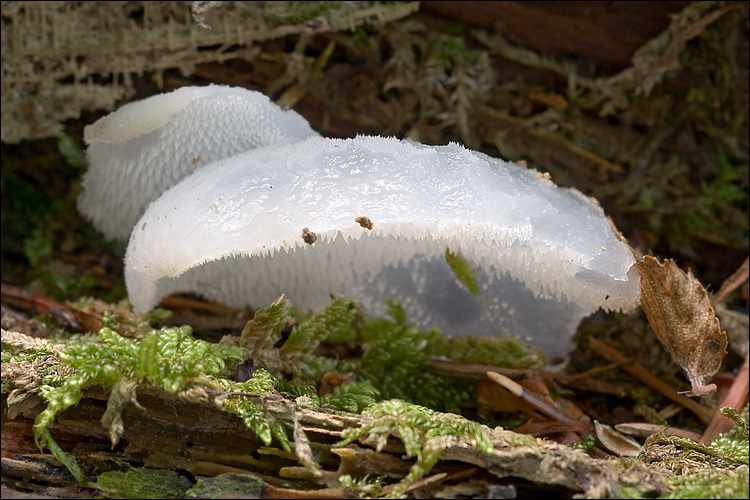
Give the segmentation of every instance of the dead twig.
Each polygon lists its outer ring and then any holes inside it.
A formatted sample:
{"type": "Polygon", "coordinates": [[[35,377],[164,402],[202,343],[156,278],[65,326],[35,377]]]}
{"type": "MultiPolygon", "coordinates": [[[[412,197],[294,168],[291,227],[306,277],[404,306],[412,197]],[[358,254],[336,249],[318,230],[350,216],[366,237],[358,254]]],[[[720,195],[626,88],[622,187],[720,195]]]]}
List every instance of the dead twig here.
{"type": "Polygon", "coordinates": [[[714,410],[704,406],[694,400],[679,394],[675,388],[660,379],[639,363],[623,355],[596,339],[590,337],[589,342],[589,346],[596,352],[612,363],[618,363],[622,364],[622,369],[637,379],[644,384],[660,393],[669,399],[688,409],[698,416],[702,421],[708,423],[714,414],[714,410]]]}
{"type": "Polygon", "coordinates": [[[49,314],[58,324],[72,328],[79,331],[81,327],[74,314],[63,305],[46,297],[35,295],[21,288],[5,284],[0,284],[0,295],[3,301],[10,305],[28,310],[38,314],[49,314]]]}
{"type": "Polygon", "coordinates": [[[543,398],[524,388],[519,384],[507,377],[497,372],[488,371],[486,374],[492,381],[511,392],[511,394],[528,403],[534,408],[550,418],[563,422],[571,426],[572,430],[582,430],[593,434],[593,429],[578,422],[560,410],[555,406],[546,402],[543,398]]]}
{"type": "Polygon", "coordinates": [[[720,288],[712,298],[711,303],[715,306],[720,303],[732,292],[737,288],[750,279],[750,256],[743,263],[734,273],[723,282],[720,288]]]}
{"type": "MultiPolygon", "coordinates": [[[[749,360],[747,355],[745,361],[733,383],[729,391],[719,406],[720,408],[729,406],[741,411],[748,402],[748,391],[750,387],[749,360]]],[[[731,420],[717,411],[714,415],[700,440],[700,444],[707,444],[713,439],[721,434],[730,430],[733,424],[731,420]]]]}

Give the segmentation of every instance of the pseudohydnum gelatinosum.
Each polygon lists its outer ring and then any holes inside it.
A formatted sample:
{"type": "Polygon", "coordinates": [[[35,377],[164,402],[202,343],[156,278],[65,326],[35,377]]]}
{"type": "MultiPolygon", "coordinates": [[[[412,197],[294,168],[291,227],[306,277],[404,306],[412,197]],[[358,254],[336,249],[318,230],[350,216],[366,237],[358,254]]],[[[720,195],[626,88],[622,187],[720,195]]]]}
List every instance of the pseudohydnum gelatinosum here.
{"type": "Polygon", "coordinates": [[[291,110],[282,110],[261,93],[235,87],[211,85],[203,87],[182,87],[170,93],[158,95],[126,105],[86,127],[84,132],[89,168],[82,181],[83,191],[78,201],[79,211],[108,238],[125,240],[147,207],[165,191],[191,173],[211,162],[266,145],[294,142],[317,134],[303,117],[291,110]]]}
{"type": "MultiPolygon", "coordinates": [[[[429,146],[394,138],[361,136],[351,139],[327,139],[295,123],[294,132],[243,153],[217,153],[218,160],[197,169],[154,200],[131,231],[125,264],[127,291],[135,312],[149,311],[170,293],[190,292],[233,306],[265,307],[283,293],[295,306],[317,310],[328,304],[331,293],[343,294],[364,304],[370,314],[386,315],[388,299],[401,300],[410,322],[424,327],[439,326],[447,334],[512,334],[543,348],[550,357],[564,353],[581,319],[598,310],[631,310],[638,305],[639,283],[631,250],[613,231],[601,208],[575,189],[560,188],[535,171],[467,149],[460,145],[429,146]],[[449,256],[457,256],[471,271],[470,285],[456,273],[449,256]]],[[[233,124],[211,123],[215,135],[233,124]]],[[[132,190],[151,181],[134,178],[132,190]]],[[[110,190],[91,181],[85,189],[110,190]]]]}

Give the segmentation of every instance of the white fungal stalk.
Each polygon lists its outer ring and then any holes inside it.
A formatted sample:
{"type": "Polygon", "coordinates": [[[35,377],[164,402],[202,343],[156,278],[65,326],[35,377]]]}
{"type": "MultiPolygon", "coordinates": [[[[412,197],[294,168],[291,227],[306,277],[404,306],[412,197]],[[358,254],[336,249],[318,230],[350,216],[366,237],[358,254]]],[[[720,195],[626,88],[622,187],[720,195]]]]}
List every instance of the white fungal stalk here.
{"type": "MultiPolygon", "coordinates": [[[[438,325],[448,334],[513,334],[544,348],[550,356],[564,353],[581,319],[597,310],[631,310],[638,304],[639,286],[632,253],[614,234],[601,208],[576,190],[559,188],[535,171],[454,145],[432,147],[393,138],[359,136],[349,140],[312,137],[294,142],[284,140],[240,154],[213,153],[208,156],[224,158],[195,171],[166,192],[151,205],[132,230],[126,257],[126,284],[135,312],[147,311],[172,292],[192,292],[231,306],[264,306],[283,293],[297,306],[315,310],[327,305],[331,293],[341,293],[364,303],[371,314],[384,315],[388,298],[402,301],[410,321],[424,327],[438,325]],[[449,262],[454,255],[467,265],[469,277],[458,275],[449,262]]],[[[233,124],[217,121],[211,124],[213,133],[233,134],[233,124]]],[[[163,126],[178,134],[169,117],[163,126]]],[[[190,121],[186,114],[179,123],[190,121]]]]}

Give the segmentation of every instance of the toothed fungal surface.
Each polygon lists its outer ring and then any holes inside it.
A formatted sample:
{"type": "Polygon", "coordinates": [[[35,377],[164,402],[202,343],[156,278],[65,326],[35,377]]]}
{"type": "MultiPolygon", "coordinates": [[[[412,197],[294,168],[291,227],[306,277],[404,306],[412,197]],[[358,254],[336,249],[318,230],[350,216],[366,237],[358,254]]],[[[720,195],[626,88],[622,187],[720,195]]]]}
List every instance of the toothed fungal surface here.
{"type": "Polygon", "coordinates": [[[267,146],[220,160],[193,173],[154,202],[132,229],[126,259],[126,284],[135,312],[147,311],[172,292],[192,292],[228,305],[264,307],[283,293],[297,306],[317,310],[329,303],[331,293],[344,294],[363,303],[371,314],[385,315],[387,298],[402,301],[410,321],[424,327],[439,326],[448,334],[512,334],[544,348],[550,356],[564,353],[581,319],[599,309],[631,310],[638,304],[639,284],[632,254],[612,231],[602,210],[576,190],[557,187],[532,170],[454,145],[432,147],[393,138],[361,136],[351,139],[308,138],[295,143],[267,146]],[[446,261],[446,250],[461,256],[471,268],[480,293],[477,298],[463,285],[446,261]],[[302,240],[303,227],[318,235],[313,245],[302,240]],[[374,224],[371,230],[361,226],[358,217],[367,217],[374,224]]]}
{"type": "Polygon", "coordinates": [[[234,87],[210,85],[205,87],[185,87],[125,105],[86,128],[84,134],[89,168],[82,181],[83,190],[78,200],[79,211],[108,238],[125,240],[150,203],[155,200],[166,190],[196,170],[212,162],[270,144],[286,144],[317,135],[304,118],[292,110],[282,110],[262,93],[234,87]]]}

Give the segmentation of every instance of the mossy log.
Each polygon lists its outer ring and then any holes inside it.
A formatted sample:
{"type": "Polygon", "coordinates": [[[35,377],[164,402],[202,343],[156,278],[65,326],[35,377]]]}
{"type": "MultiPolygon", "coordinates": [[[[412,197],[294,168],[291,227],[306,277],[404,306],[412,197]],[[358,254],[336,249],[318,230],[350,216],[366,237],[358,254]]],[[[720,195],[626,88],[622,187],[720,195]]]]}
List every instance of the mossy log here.
{"type": "MultiPolygon", "coordinates": [[[[394,435],[378,450],[374,440],[365,435],[356,442],[339,448],[343,430],[373,424],[374,415],[336,414],[299,406],[279,396],[253,396],[255,404],[262,408],[268,419],[280,424],[295,441],[290,454],[274,442],[271,447],[246,429],[241,419],[206,401],[187,401],[161,389],[146,385],[137,387],[137,405],[129,404],[122,413],[124,432],[118,444],[112,448],[108,429],[101,424],[109,395],[99,387],[87,388],[81,402],[59,414],[49,429],[56,443],[74,458],[85,474],[88,486],[80,486],[51,455],[39,454],[33,439],[33,421],[46,405],[38,393],[14,398],[9,406],[7,383],[3,387],[3,491],[42,492],[53,497],[108,496],[202,496],[222,484],[227,489],[220,496],[238,493],[261,497],[343,497],[355,493],[389,495],[420,458],[409,456],[402,442],[394,435]],[[366,476],[371,481],[381,477],[377,491],[367,489],[366,476]],[[154,494],[150,482],[169,489],[154,494]],[[344,487],[339,480],[344,477],[355,478],[344,487]]],[[[589,497],[617,497],[633,487],[642,495],[661,492],[663,480],[638,461],[595,460],[580,450],[509,431],[485,428],[494,448],[488,455],[471,442],[448,435],[438,439],[439,461],[429,474],[406,489],[406,495],[452,495],[464,491],[476,494],[511,488],[520,496],[540,492],[568,496],[579,494],[589,497]]]]}

